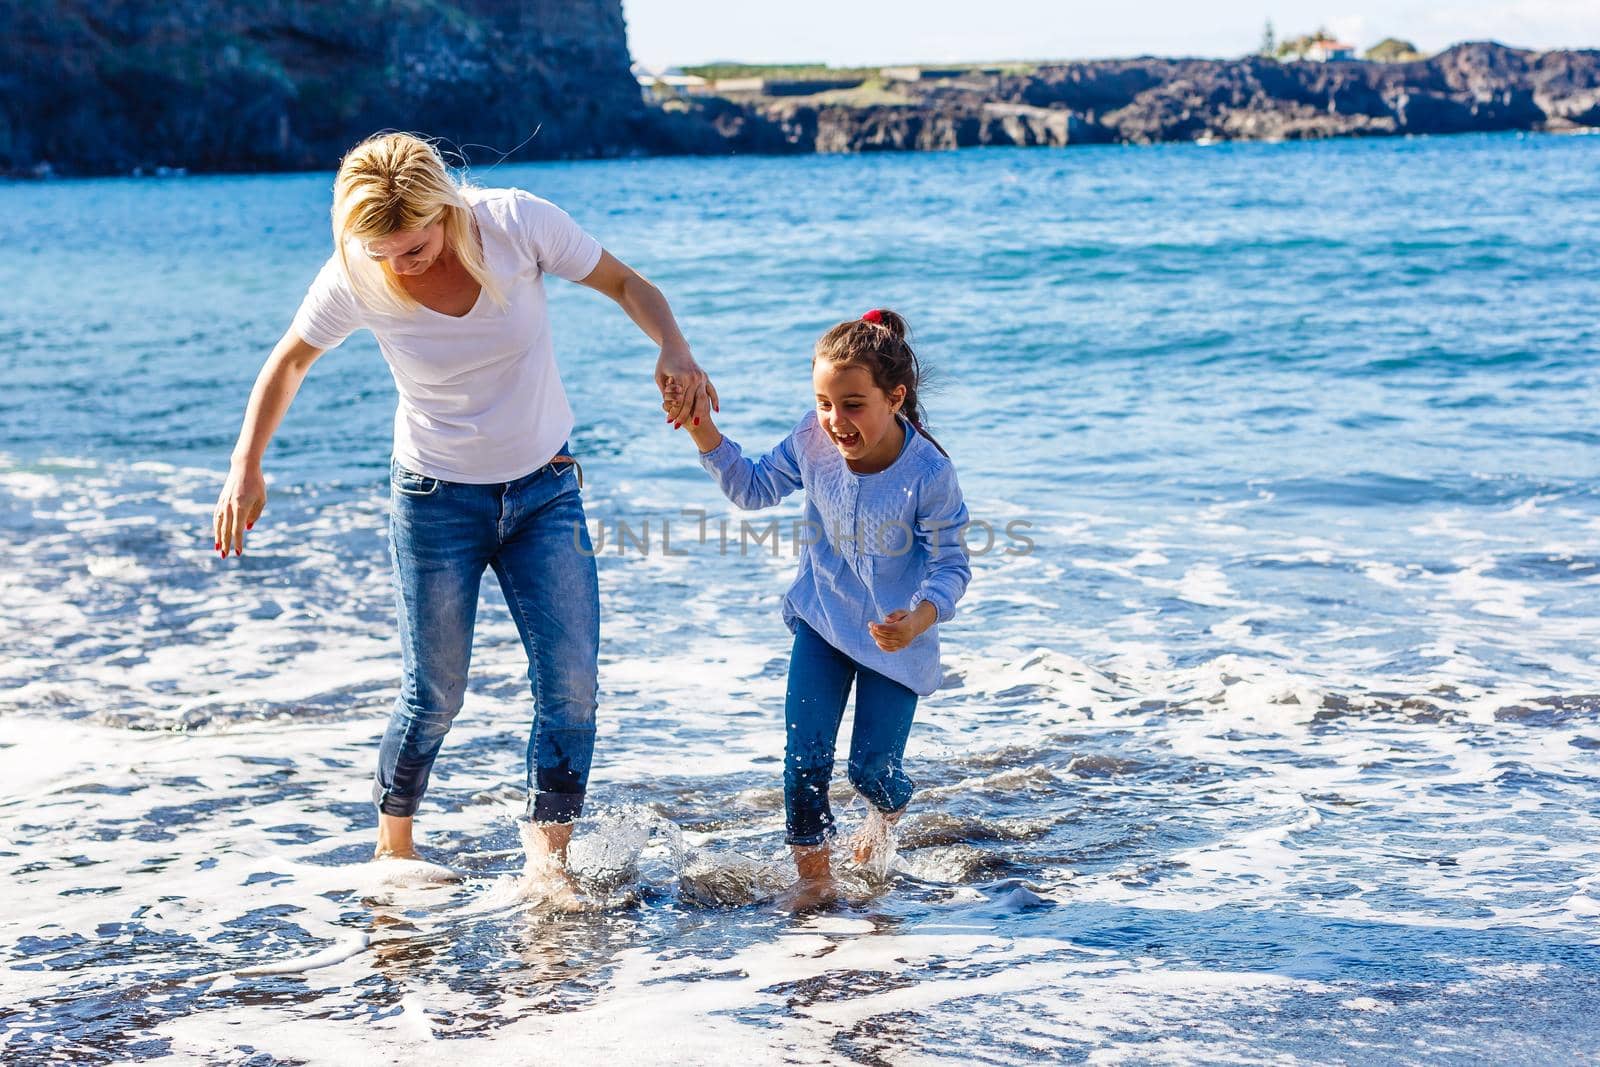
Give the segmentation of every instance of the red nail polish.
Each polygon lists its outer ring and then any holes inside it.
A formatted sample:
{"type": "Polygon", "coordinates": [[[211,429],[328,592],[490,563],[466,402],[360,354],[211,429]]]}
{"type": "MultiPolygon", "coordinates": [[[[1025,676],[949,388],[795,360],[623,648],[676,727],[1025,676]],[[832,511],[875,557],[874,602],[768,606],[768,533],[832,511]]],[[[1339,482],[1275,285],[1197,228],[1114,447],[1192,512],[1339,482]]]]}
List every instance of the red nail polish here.
{"type": "Polygon", "coordinates": [[[697,426],[700,424],[700,420],[697,416],[693,421],[693,425],[697,426]]]}
{"type": "Polygon", "coordinates": [[[247,532],[251,530],[253,530],[253,523],[249,523],[251,524],[247,524],[247,532]]]}

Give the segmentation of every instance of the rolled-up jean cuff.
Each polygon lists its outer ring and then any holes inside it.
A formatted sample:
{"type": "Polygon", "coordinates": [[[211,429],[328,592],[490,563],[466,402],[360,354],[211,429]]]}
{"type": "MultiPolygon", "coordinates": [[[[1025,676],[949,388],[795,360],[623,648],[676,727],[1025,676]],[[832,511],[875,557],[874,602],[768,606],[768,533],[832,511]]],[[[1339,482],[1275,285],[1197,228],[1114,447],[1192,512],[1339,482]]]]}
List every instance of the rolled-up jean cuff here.
{"type": "Polygon", "coordinates": [[[804,847],[820,845],[830,840],[834,835],[832,828],[825,828],[810,834],[802,834],[786,833],[785,840],[787,845],[798,847],[804,847]]]}
{"type": "Polygon", "coordinates": [[[894,815],[904,811],[914,793],[914,787],[908,783],[897,788],[886,785],[879,785],[870,791],[858,790],[858,795],[868,804],[883,815],[894,815]]]}
{"type": "Polygon", "coordinates": [[[418,800],[406,800],[392,795],[385,791],[381,784],[375,780],[371,790],[372,802],[380,814],[398,817],[413,817],[420,803],[418,800]]]}
{"type": "Polygon", "coordinates": [[[531,819],[539,823],[569,823],[575,821],[581,814],[585,797],[585,793],[568,793],[540,792],[532,801],[529,812],[531,819]]]}

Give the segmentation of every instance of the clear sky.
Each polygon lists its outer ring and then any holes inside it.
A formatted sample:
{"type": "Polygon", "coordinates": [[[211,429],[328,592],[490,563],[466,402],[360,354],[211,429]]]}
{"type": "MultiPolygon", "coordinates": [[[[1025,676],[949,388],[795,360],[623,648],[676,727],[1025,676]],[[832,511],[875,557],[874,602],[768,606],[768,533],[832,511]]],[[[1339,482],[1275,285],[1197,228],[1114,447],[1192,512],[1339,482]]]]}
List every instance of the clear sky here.
{"type": "Polygon", "coordinates": [[[732,59],[755,62],[827,62],[834,65],[1015,59],[1090,58],[1143,55],[1235,56],[1256,50],[1269,17],[1281,38],[1324,27],[1363,49],[1390,35],[1409,40],[1427,52],[1464,40],[1491,39],[1526,48],[1600,48],[1600,0],[1280,0],[1252,3],[1235,0],[1157,0],[1111,4],[1078,0],[826,0],[762,3],[757,0],[623,0],[634,59],[661,65],[732,59]]]}

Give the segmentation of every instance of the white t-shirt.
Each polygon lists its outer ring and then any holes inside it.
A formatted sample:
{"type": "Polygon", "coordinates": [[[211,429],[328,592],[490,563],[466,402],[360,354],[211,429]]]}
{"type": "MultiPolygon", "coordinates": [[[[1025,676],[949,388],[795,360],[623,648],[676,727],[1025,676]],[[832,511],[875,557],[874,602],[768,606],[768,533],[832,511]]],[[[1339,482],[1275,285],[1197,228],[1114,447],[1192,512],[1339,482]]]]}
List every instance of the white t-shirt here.
{"type": "MultiPolygon", "coordinates": [[[[301,339],[322,350],[334,348],[360,327],[372,330],[399,390],[393,445],[395,458],[408,469],[447,481],[484,484],[512,481],[548,463],[573,430],[573,419],[554,357],[542,278],[546,271],[576,282],[591,273],[599,261],[602,246],[555,204],[518,189],[464,189],[477,221],[487,266],[508,302],[503,311],[485,291],[465,317],[453,317],[421,306],[405,314],[361,303],[336,254],[329,258],[310,287],[291,327],[301,339]]],[[[352,258],[366,252],[352,248],[352,258]]]]}

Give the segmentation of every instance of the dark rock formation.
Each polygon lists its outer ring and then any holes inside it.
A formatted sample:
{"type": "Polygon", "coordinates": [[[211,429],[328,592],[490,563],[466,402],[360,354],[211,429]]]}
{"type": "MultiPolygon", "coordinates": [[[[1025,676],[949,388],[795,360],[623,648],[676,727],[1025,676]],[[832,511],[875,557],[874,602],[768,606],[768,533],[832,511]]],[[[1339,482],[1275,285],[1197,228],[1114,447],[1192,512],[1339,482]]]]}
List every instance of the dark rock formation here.
{"type": "Polygon", "coordinates": [[[928,149],[983,145],[1056,145],[1103,142],[1143,143],[1208,140],[1285,140],[1357,135],[1425,134],[1505,130],[1555,130],[1600,126],[1600,51],[1531,53],[1491,43],[1461,44],[1428,60],[1406,63],[1280,63],[1257,58],[1229,61],[1148,58],[1045,66],[1028,75],[965,77],[955,84],[937,82],[908,86],[911,103],[857,107],[811,104],[803,100],[765,101],[751,107],[795,148],[825,152],[928,149]]]}
{"type": "Polygon", "coordinates": [[[56,173],[119,173],[168,167],[210,171],[330,168],[356,139],[385,127],[424,131],[462,149],[472,161],[650,153],[811,152],[942,149],[976,145],[1065,145],[1078,143],[1304,139],[1336,136],[1600,127],[1600,51],[1527,52],[1491,43],[1462,44],[1427,60],[1400,63],[1231,61],[1148,58],[1049,65],[1024,76],[980,73],[895,84],[894,93],[865,94],[873,103],[851,106],[850,94],[735,100],[700,97],[647,106],[630,72],[621,0],[61,0],[0,0],[0,173],[27,174],[51,163],[56,173]]]}
{"type": "Polygon", "coordinates": [[[330,168],[359,137],[384,128],[417,129],[466,147],[476,162],[516,148],[514,158],[606,155],[672,147],[675,126],[646,109],[632,75],[620,0],[369,0],[361,3],[299,0],[0,0],[0,171],[25,171],[46,160],[61,172],[107,173],[165,166],[212,170],[330,168]]]}

